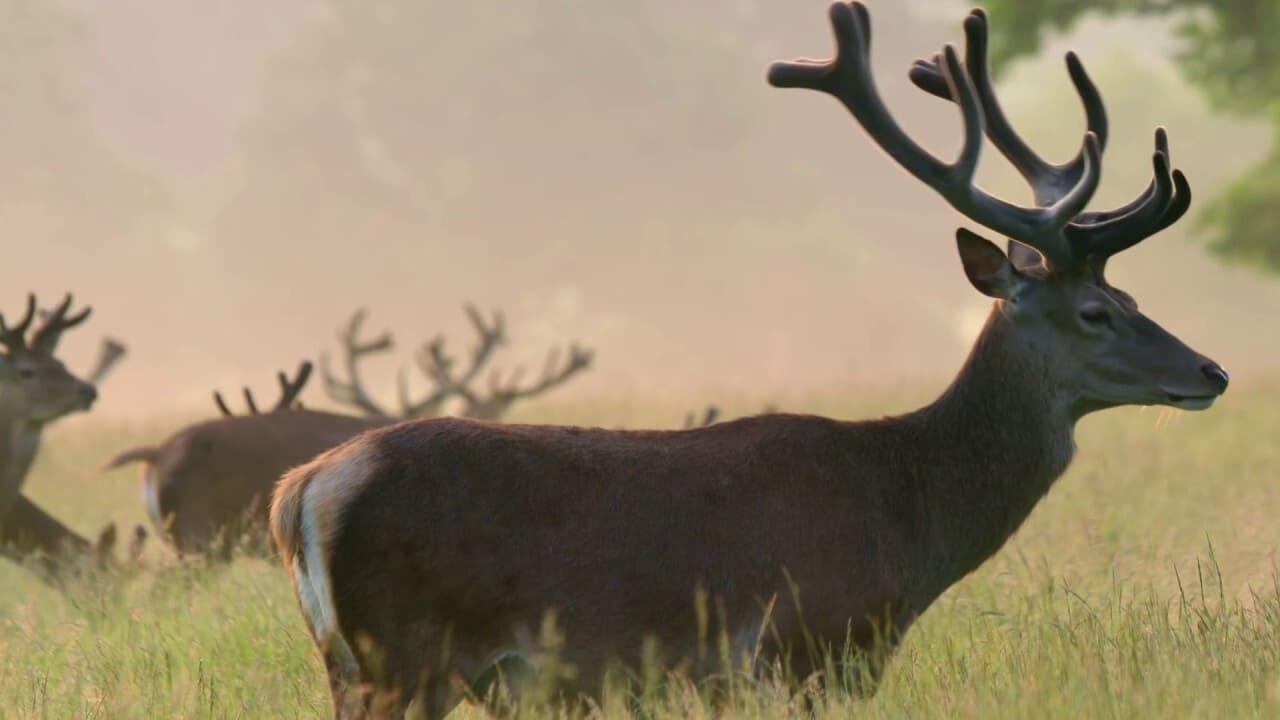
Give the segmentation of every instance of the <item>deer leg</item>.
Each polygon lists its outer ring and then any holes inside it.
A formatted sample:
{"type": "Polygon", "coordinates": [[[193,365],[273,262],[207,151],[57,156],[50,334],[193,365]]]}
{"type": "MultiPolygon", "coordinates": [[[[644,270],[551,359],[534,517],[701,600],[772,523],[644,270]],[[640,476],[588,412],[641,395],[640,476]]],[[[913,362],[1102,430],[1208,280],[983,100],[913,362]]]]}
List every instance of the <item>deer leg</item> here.
{"type": "Polygon", "coordinates": [[[82,557],[92,554],[93,545],[37,506],[24,496],[18,495],[9,512],[0,524],[0,554],[18,563],[33,564],[43,580],[52,584],[60,572],[65,569],[65,561],[71,557],[82,557]]]}
{"type": "Polygon", "coordinates": [[[365,642],[358,653],[362,676],[371,679],[369,697],[370,717],[421,720],[443,720],[464,698],[467,685],[461,678],[466,674],[455,668],[449,652],[447,635],[419,628],[403,634],[391,643],[365,642]]]}
{"type": "Polygon", "coordinates": [[[323,651],[323,657],[327,673],[335,711],[335,720],[366,720],[369,716],[369,708],[361,688],[362,682],[358,671],[348,653],[344,653],[345,645],[341,648],[326,647],[323,651]]]}

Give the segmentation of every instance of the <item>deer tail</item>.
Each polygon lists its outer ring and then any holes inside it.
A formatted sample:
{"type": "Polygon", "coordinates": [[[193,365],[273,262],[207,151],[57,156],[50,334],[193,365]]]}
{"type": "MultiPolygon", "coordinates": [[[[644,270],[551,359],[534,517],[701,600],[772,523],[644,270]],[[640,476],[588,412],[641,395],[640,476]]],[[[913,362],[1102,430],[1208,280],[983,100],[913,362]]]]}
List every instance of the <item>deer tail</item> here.
{"type": "Polygon", "coordinates": [[[105,472],[136,462],[154,463],[159,455],[159,448],[153,447],[140,446],[123,450],[105,463],[100,469],[105,472]]]}

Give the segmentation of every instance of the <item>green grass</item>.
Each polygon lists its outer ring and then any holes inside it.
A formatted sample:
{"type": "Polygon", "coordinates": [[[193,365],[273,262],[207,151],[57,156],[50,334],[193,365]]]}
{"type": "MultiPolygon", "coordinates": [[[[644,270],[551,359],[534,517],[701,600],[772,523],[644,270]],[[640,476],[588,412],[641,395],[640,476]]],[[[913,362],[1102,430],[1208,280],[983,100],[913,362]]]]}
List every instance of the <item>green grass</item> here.
{"type": "MultiPolygon", "coordinates": [[[[1078,460],[1004,551],[945,595],[910,633],[892,663],[879,693],[870,701],[818,694],[817,717],[919,718],[1058,717],[1280,717],[1280,442],[1280,382],[1240,382],[1216,409],[1195,415],[1156,410],[1116,410],[1083,422],[1078,460]]],[[[56,594],[13,565],[0,565],[0,718],[278,718],[326,716],[330,711],[324,677],[282,572],[270,563],[245,558],[222,570],[178,565],[160,548],[151,547],[144,572],[56,594]]],[[[136,471],[98,475],[93,468],[124,444],[164,436],[170,423],[104,425],[90,417],[68,421],[51,434],[28,487],[32,497],[87,534],[111,519],[128,526],[144,517],[136,471]]],[[[714,710],[697,691],[675,681],[646,696],[640,715],[649,718],[802,716],[780,688],[766,681],[738,683],[726,706],[714,710]]],[[[627,425],[678,425],[688,407],[621,398],[532,411],[521,419],[627,425]]],[[[929,393],[910,391],[866,399],[851,391],[779,405],[851,418],[907,409],[929,393]]],[[[636,705],[615,692],[593,713],[610,718],[634,715],[636,705]]],[[[725,414],[759,408],[765,401],[741,397],[725,414]]]]}

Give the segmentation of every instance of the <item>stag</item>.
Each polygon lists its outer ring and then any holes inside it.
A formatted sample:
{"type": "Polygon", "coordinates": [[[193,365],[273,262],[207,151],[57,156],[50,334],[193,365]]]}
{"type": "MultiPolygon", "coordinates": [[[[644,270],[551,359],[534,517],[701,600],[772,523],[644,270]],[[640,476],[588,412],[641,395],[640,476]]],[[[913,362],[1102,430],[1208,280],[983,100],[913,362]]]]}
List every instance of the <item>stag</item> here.
{"type": "Polygon", "coordinates": [[[838,678],[865,678],[869,690],[893,646],[939,595],[998,551],[1070,464],[1077,422],[1090,413],[1124,405],[1162,405],[1191,410],[1207,409],[1228,388],[1227,372],[1140,313],[1133,299],[1104,278],[1109,258],[1172,224],[1186,211],[1191,196],[1183,173],[1170,170],[1166,137],[1158,134],[1152,185],[1133,204],[1108,212],[1085,211],[1098,183],[1108,126],[1101,98],[1074,54],[1066,64],[1086,110],[1088,129],[1079,155],[1062,166],[1043,161],[1014,133],[995,100],[987,64],[987,17],[976,10],[965,19],[966,57],[950,45],[912,70],[918,84],[957,103],[964,126],[964,144],[955,162],[940,161],[907,136],[881,101],[870,70],[870,14],[861,2],[839,2],[829,11],[838,50],[833,60],[777,63],[768,72],[774,87],[815,89],[835,97],[888,156],[971,220],[1010,238],[1009,253],[966,229],[956,234],[962,268],[973,287],[994,300],[990,316],[953,383],[931,404],[896,417],[851,422],[812,416],[770,414],[670,432],[481,424],[461,419],[423,420],[368,432],[284,476],[272,501],[271,524],[307,623],[326,662],[339,716],[400,716],[411,704],[422,717],[440,718],[464,695],[466,686],[494,676],[494,666],[521,662],[536,671],[547,656],[577,670],[571,678],[557,672],[569,691],[595,693],[608,667],[637,668],[644,660],[682,664],[696,678],[718,669],[699,662],[703,630],[722,633],[734,661],[786,662],[797,679],[834,664],[838,678]],[[1036,193],[1034,206],[1020,206],[991,195],[972,182],[985,132],[1036,193]],[[538,627],[553,612],[561,635],[555,648],[539,643],[538,627]],[[870,673],[842,672],[842,648],[870,673]],[[712,628],[698,621],[697,597],[707,598],[712,628]]]}
{"type": "Polygon", "coordinates": [[[460,416],[480,420],[499,421],[515,403],[553,390],[591,366],[593,352],[575,343],[570,345],[563,361],[558,347],[549,350],[541,376],[527,384],[523,384],[524,370],[519,367],[505,377],[496,370],[489,373],[488,392],[478,391],[474,386],[496,352],[507,341],[505,319],[499,311],[486,318],[474,305],[466,305],[465,312],[477,336],[464,368],[459,372],[457,359],[448,352],[443,336],[437,336],[424,343],[415,354],[416,367],[431,383],[431,388],[419,398],[412,397],[407,373],[401,372],[398,377],[399,413],[390,412],[375,400],[362,381],[359,368],[362,359],[391,350],[395,341],[388,332],[366,340],[361,334],[367,313],[359,309],[339,333],[346,378],[337,377],[327,356],[321,356],[321,366],[326,392],[334,402],[356,409],[367,417],[383,419],[416,419],[440,415],[449,401],[456,397],[462,400],[460,416]]]}
{"type": "Polygon", "coordinates": [[[390,421],[302,409],[298,400],[311,374],[312,364],[304,361],[294,377],[278,372],[280,395],[275,405],[262,411],[250,388],[242,390],[248,413],[237,416],[219,391],[212,394],[222,417],[183,428],[158,445],[137,447],[120,452],[103,467],[110,470],[135,462],[144,462],[143,491],[149,518],[155,530],[181,554],[228,558],[237,546],[259,549],[265,536],[267,505],[274,483],[287,470],[365,430],[390,421]]]}
{"type": "MultiPolygon", "coordinates": [[[[39,313],[39,326],[32,330],[38,314],[35,295],[29,295],[23,317],[13,325],[0,315],[0,443],[0,553],[14,561],[34,566],[43,580],[55,585],[78,561],[87,558],[96,563],[105,562],[115,542],[115,526],[106,525],[95,544],[74,532],[22,494],[22,487],[39,448],[44,426],[64,416],[89,409],[98,395],[93,383],[76,378],[54,355],[63,332],[86,321],[92,310],[87,307],[71,315],[72,298],[69,294],[54,310],[39,313]]],[[[119,359],[121,352],[104,353],[91,377],[101,379],[119,359]]]]}

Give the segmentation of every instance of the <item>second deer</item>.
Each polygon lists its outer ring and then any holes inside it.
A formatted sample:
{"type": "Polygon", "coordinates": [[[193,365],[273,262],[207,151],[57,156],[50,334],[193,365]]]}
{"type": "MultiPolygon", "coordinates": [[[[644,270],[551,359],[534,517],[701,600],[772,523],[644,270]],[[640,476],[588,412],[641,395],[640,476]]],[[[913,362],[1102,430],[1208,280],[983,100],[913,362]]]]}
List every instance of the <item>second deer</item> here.
{"type": "Polygon", "coordinates": [[[418,367],[435,384],[421,397],[411,399],[405,376],[400,376],[401,413],[386,411],[365,388],[359,370],[362,359],[393,347],[390,334],[362,338],[365,312],[357,311],[339,334],[347,379],[340,379],[322,357],[325,388],[335,401],[361,411],[361,417],[297,407],[297,401],[311,374],[311,363],[304,363],[295,379],[279,374],[281,396],[274,407],[262,412],[249,389],[244,389],[245,414],[236,416],[220,393],[213,394],[222,417],[187,426],[157,445],[133,447],[118,454],[104,466],[107,471],[140,461],[144,466],[143,488],[148,514],[157,532],[181,554],[226,557],[237,547],[263,549],[269,497],[278,479],[286,471],[366,430],[411,418],[436,415],[452,398],[462,397],[464,414],[497,420],[514,401],[545,392],[586,368],[591,355],[574,344],[567,362],[561,364],[553,352],[543,378],[528,386],[518,385],[518,374],[510,381],[493,380],[490,394],[480,394],[471,387],[505,339],[505,324],[500,313],[487,320],[471,305],[466,310],[478,337],[464,370],[456,371],[457,361],[446,352],[443,339],[438,337],[423,345],[417,356],[418,367]]]}

